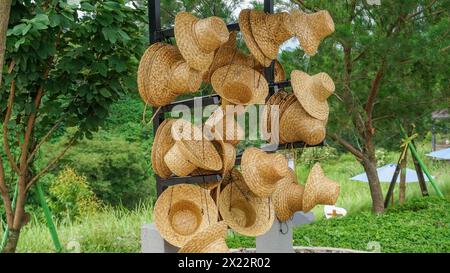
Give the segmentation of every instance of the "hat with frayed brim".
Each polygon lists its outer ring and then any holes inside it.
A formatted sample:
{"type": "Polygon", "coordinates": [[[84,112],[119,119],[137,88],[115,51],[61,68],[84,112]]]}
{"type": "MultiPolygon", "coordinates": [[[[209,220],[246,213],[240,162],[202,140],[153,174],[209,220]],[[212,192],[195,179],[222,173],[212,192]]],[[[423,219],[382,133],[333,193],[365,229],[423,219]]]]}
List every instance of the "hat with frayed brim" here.
{"type": "Polygon", "coordinates": [[[264,104],[269,92],[268,83],[262,74],[250,67],[242,65],[231,64],[217,69],[213,74],[211,78],[211,83],[215,92],[231,103],[242,105],[264,104]]]}
{"type": "Polygon", "coordinates": [[[176,41],[182,55],[190,67],[199,71],[204,72],[208,70],[213,60],[215,51],[224,43],[229,39],[229,33],[226,24],[221,18],[214,16],[203,19],[200,19],[187,12],[179,12],[175,18],[174,34],[175,34],[176,41]]]}
{"type": "Polygon", "coordinates": [[[230,252],[225,240],[227,233],[228,227],[225,222],[221,221],[209,226],[203,231],[199,232],[188,241],[183,247],[179,249],[178,253],[226,253],[230,252]]]}
{"type": "Polygon", "coordinates": [[[242,156],[241,165],[242,173],[244,180],[248,187],[253,193],[255,195],[259,197],[269,197],[274,191],[278,181],[289,174],[289,169],[287,160],[282,154],[276,153],[267,153],[257,148],[252,147],[245,150],[242,156]]]}
{"type": "Polygon", "coordinates": [[[281,222],[285,222],[293,216],[295,212],[303,210],[303,200],[304,186],[298,184],[295,173],[292,169],[289,175],[284,178],[278,183],[275,191],[273,194],[273,198],[276,216],[281,222]]]}
{"type": "Polygon", "coordinates": [[[267,232],[272,226],[275,216],[273,203],[270,197],[266,198],[255,197],[245,183],[242,175],[237,170],[233,170],[228,183],[224,188],[220,195],[218,204],[220,213],[221,216],[231,229],[240,234],[247,236],[258,236],[267,232]]]}
{"type": "Polygon", "coordinates": [[[165,163],[164,158],[165,155],[174,144],[175,142],[172,137],[171,131],[172,123],[175,121],[172,119],[165,119],[158,128],[154,138],[151,154],[151,160],[153,168],[156,174],[162,178],[166,178],[171,177],[172,173],[165,163]]]}
{"type": "Polygon", "coordinates": [[[162,237],[171,244],[178,247],[182,247],[197,234],[216,222],[218,217],[217,208],[213,200],[210,196],[208,191],[197,186],[185,184],[179,184],[168,188],[161,194],[156,202],[154,210],[154,221],[157,228],[162,237]]]}
{"type": "Polygon", "coordinates": [[[311,76],[304,72],[295,69],[291,74],[291,82],[294,94],[308,114],[315,118],[322,120],[327,120],[329,113],[329,108],[327,100],[335,91],[335,85],[332,79],[328,74],[324,72],[311,76]]]}
{"type": "Polygon", "coordinates": [[[338,199],[340,190],[340,185],[336,182],[326,177],[319,163],[316,163],[313,167],[308,176],[305,187],[303,197],[303,211],[307,212],[314,208],[317,205],[334,205],[338,199]]]}

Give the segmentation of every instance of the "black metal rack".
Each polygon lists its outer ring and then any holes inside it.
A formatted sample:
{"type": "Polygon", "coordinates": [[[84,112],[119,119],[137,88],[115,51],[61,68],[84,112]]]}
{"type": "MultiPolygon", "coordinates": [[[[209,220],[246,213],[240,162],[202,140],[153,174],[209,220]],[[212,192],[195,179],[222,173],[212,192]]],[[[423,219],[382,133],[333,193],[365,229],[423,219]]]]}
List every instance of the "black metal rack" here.
{"type": "MultiPolygon", "coordinates": [[[[160,6],[160,0],[148,0],[149,34],[149,40],[151,44],[165,40],[174,37],[174,28],[164,29],[161,28],[160,6]]],[[[201,106],[215,105],[219,104],[220,98],[217,94],[177,101],[160,108],[153,108],[154,113],[156,113],[153,122],[153,129],[155,134],[159,126],[164,120],[164,114],[170,111],[174,106],[183,104],[191,108],[194,107],[195,101],[201,100],[201,106]]],[[[196,176],[180,177],[173,176],[166,179],[162,178],[155,174],[156,180],[157,195],[159,196],[168,186],[184,183],[197,184],[212,183],[221,180],[221,175],[217,174],[196,176]]],[[[291,85],[290,81],[274,82],[274,64],[272,61],[272,65],[264,70],[265,77],[269,84],[269,94],[271,95],[275,93],[279,88],[290,87],[291,85]]],[[[292,148],[302,148],[318,146],[323,146],[323,143],[311,146],[301,142],[277,146],[278,150],[292,148]]],[[[274,13],[274,0],[264,0],[264,11],[267,13],[274,13]]],[[[229,31],[240,30],[238,23],[228,24],[227,26],[229,31]]],[[[237,155],[236,164],[240,165],[241,155],[237,155]]]]}

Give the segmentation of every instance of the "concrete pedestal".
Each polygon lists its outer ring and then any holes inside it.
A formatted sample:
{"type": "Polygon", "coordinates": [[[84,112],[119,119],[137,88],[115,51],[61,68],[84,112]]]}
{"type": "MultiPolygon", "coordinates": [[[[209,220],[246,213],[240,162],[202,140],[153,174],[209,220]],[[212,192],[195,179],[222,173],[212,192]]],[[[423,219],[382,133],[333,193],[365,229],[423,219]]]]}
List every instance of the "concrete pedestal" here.
{"type": "Polygon", "coordinates": [[[160,235],[158,231],[153,223],[149,224],[144,224],[141,228],[141,253],[176,253],[178,250],[178,248],[170,244],[163,239],[160,235]]]}

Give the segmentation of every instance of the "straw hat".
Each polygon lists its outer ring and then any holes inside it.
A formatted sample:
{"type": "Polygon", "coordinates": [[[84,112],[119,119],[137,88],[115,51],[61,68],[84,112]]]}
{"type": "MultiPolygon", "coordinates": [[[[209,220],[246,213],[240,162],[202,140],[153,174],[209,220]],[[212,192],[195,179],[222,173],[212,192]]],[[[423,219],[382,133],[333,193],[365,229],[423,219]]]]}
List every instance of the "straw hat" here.
{"type": "Polygon", "coordinates": [[[303,211],[306,212],[310,211],[315,206],[319,204],[322,205],[334,205],[336,202],[339,195],[340,185],[336,182],[326,177],[319,163],[316,163],[313,167],[307,179],[304,191],[303,198],[303,211]]]}
{"type": "Polygon", "coordinates": [[[333,20],[328,11],[323,10],[315,13],[309,14],[305,13],[300,10],[292,10],[289,16],[286,21],[286,27],[290,32],[291,34],[296,36],[305,52],[309,55],[315,55],[320,44],[323,39],[331,34],[335,31],[335,26],[333,20]]]}
{"type": "Polygon", "coordinates": [[[212,143],[204,138],[202,131],[186,120],[178,119],[172,125],[172,137],[175,141],[175,143],[164,156],[164,159],[167,166],[176,176],[186,176],[192,173],[195,169],[200,168],[207,170],[217,171],[221,170],[223,166],[221,158],[219,154],[212,143]]]}
{"type": "Polygon", "coordinates": [[[253,195],[245,183],[242,175],[237,171],[233,171],[230,180],[223,190],[220,195],[218,204],[221,217],[228,225],[232,229],[238,233],[248,236],[258,236],[267,232],[272,226],[275,216],[273,204],[271,198],[260,198],[253,195]]]}
{"type": "Polygon", "coordinates": [[[304,72],[295,70],[291,73],[291,81],[294,94],[308,114],[315,118],[322,120],[327,120],[329,113],[329,108],[327,100],[335,91],[335,86],[333,81],[329,75],[324,72],[311,76],[304,72]]]}
{"type": "MultiPolygon", "coordinates": [[[[278,106],[278,108],[280,103],[287,95],[288,97],[288,93],[284,91],[279,91],[271,96],[266,103],[266,106],[263,111],[262,118],[263,118],[262,123],[262,127],[263,137],[268,140],[270,140],[272,127],[271,129],[272,123],[272,115],[275,115],[275,112],[272,112],[273,108],[271,107],[278,106]]],[[[279,107],[278,110],[278,115],[280,114],[279,111],[279,107]]]]}
{"type": "Polygon", "coordinates": [[[271,60],[273,60],[277,58],[278,53],[280,45],[292,37],[292,35],[285,26],[286,26],[285,22],[288,18],[289,14],[285,12],[282,12],[274,14],[268,14],[263,11],[255,10],[250,11],[250,22],[252,34],[258,46],[266,57],[271,60]]]}
{"type": "Polygon", "coordinates": [[[184,246],[179,249],[178,253],[229,253],[230,251],[226,244],[225,239],[227,235],[227,230],[228,228],[225,222],[221,221],[211,225],[204,230],[199,232],[188,241],[184,246]]]}
{"type": "Polygon", "coordinates": [[[257,148],[252,147],[245,150],[242,156],[241,165],[242,172],[245,182],[253,193],[254,194],[259,197],[269,197],[274,191],[278,181],[289,174],[289,169],[287,159],[281,154],[276,153],[270,154],[265,152],[257,148]]]}
{"type": "Polygon", "coordinates": [[[239,17],[239,26],[244,39],[247,46],[250,51],[257,61],[265,67],[271,66],[272,59],[266,57],[259,47],[252,33],[250,18],[251,10],[245,9],[240,12],[239,17]]]}
{"type": "Polygon", "coordinates": [[[184,184],[179,184],[168,188],[161,194],[156,202],[154,209],[154,221],[157,228],[163,238],[171,244],[178,247],[185,245],[192,237],[212,224],[217,223],[217,208],[208,191],[194,185],[184,184]]]}
{"type": "Polygon", "coordinates": [[[177,47],[171,45],[160,43],[155,43],[149,47],[141,58],[138,70],[138,75],[137,79],[139,92],[142,99],[147,103],[153,106],[163,106],[168,104],[174,100],[179,95],[185,93],[194,92],[199,89],[202,81],[202,76],[199,72],[189,68],[184,60],[177,47]]]}
{"type": "Polygon", "coordinates": [[[306,113],[306,112],[298,101],[296,101],[285,111],[281,117],[280,122],[280,140],[284,143],[300,142],[301,141],[309,145],[316,145],[320,143],[325,139],[326,133],[326,121],[319,120],[312,117],[306,113]]]}
{"type": "Polygon", "coordinates": [[[220,107],[215,110],[204,124],[206,131],[211,134],[211,136],[214,140],[221,141],[232,144],[235,147],[239,142],[245,138],[245,133],[243,129],[240,125],[235,119],[234,114],[239,114],[239,109],[233,107],[231,108],[224,106],[225,107],[220,107]],[[235,110],[237,112],[231,112],[231,110],[235,110]]]}
{"type": "Polygon", "coordinates": [[[213,74],[211,78],[211,83],[215,91],[222,97],[231,103],[244,105],[259,104],[264,104],[269,91],[268,84],[263,75],[248,66],[232,64],[217,69],[213,74]]]}
{"type": "Polygon", "coordinates": [[[276,216],[282,222],[286,221],[293,216],[295,212],[302,210],[303,206],[303,200],[304,186],[298,184],[295,173],[292,169],[289,175],[284,178],[278,183],[275,191],[273,195],[273,198],[276,216]]]}
{"type": "Polygon", "coordinates": [[[215,16],[204,19],[199,19],[187,12],[179,12],[175,18],[174,34],[175,34],[176,41],[182,55],[191,68],[204,72],[208,70],[213,60],[215,51],[224,43],[229,39],[229,33],[226,24],[221,18],[215,16]]]}
{"type": "Polygon", "coordinates": [[[158,128],[154,138],[151,154],[151,160],[153,168],[156,174],[162,178],[166,178],[170,177],[172,173],[165,163],[164,160],[164,156],[174,144],[175,142],[172,137],[171,132],[172,125],[174,121],[173,119],[165,119],[158,128]]]}

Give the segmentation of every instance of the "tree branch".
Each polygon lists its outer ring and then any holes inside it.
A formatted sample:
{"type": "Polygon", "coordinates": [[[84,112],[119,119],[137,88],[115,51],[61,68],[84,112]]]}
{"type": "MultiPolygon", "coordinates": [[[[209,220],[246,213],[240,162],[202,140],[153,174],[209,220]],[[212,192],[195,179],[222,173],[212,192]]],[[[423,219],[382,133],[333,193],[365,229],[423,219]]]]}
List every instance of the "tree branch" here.
{"type": "Polygon", "coordinates": [[[36,146],[28,157],[27,164],[29,164],[32,160],[35,155],[40,148],[48,139],[52,134],[61,124],[65,116],[63,116],[59,118],[55,124],[46,134],[36,146]]]}
{"type": "Polygon", "coordinates": [[[372,83],[370,92],[365,106],[365,110],[367,117],[367,123],[366,128],[370,134],[374,134],[372,132],[372,117],[375,100],[376,97],[378,93],[381,80],[384,72],[385,66],[385,60],[383,59],[381,64],[374,79],[372,83]]]}
{"type": "Polygon", "coordinates": [[[330,135],[332,139],[336,141],[349,151],[356,157],[360,160],[363,160],[365,157],[363,153],[359,150],[351,145],[351,144],[340,137],[336,134],[331,134],[333,135],[330,135]]]}
{"type": "Polygon", "coordinates": [[[6,179],[3,163],[1,156],[0,157],[0,193],[4,204],[6,215],[8,228],[11,228],[13,223],[13,216],[11,200],[9,194],[7,186],[5,181],[6,179]]]}
{"type": "Polygon", "coordinates": [[[10,148],[8,137],[8,125],[10,118],[14,102],[15,90],[15,81],[14,79],[11,83],[10,93],[9,95],[6,113],[5,118],[3,124],[3,133],[4,149],[12,170],[19,174],[19,169],[11,153],[10,148]]]}

